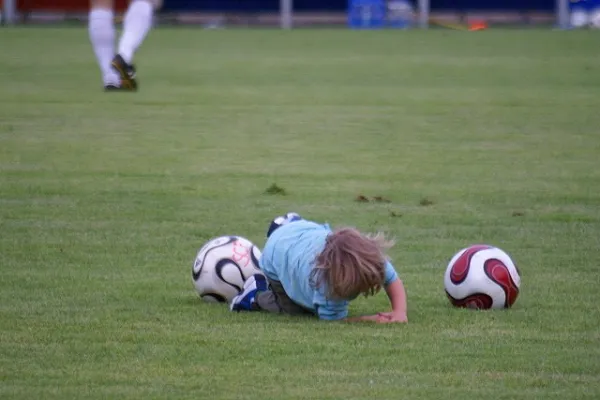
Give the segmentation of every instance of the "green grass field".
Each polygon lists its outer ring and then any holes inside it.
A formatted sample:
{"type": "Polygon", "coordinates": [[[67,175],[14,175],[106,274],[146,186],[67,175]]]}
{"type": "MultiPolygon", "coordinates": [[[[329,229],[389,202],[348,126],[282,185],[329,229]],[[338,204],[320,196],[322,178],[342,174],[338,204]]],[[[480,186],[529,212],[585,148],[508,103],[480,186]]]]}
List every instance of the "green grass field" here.
{"type": "MultiPolygon", "coordinates": [[[[344,30],[260,31],[209,31],[165,28],[154,31],[136,57],[141,92],[104,94],[85,28],[0,29],[0,398],[5,399],[484,399],[600,399],[600,59],[596,32],[510,31],[353,32],[344,30]],[[194,293],[190,267],[198,248],[209,238],[224,234],[244,235],[262,247],[269,220],[292,209],[314,220],[391,233],[399,244],[390,252],[409,293],[408,325],[347,324],[264,314],[232,314],[225,305],[206,305],[194,293]],[[499,246],[511,254],[522,272],[522,290],[513,310],[482,312],[452,309],[443,292],[443,274],[450,257],[463,246],[481,242],[499,246]],[[357,195],[386,197],[391,203],[356,203],[357,195]],[[273,183],[287,190],[285,195],[264,194],[273,183]]],[[[352,302],[352,316],[388,310],[384,294],[352,302]]]]}

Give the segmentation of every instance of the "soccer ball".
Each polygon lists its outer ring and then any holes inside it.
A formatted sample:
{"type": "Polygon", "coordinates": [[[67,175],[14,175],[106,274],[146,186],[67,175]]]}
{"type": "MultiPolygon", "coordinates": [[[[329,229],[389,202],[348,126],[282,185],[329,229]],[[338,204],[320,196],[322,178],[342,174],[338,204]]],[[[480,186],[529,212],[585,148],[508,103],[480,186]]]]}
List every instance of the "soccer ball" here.
{"type": "Polygon", "coordinates": [[[487,245],[474,245],[461,250],[452,257],[445,272],[444,283],[446,293],[452,305],[459,307],[478,309],[487,309],[510,308],[515,302],[519,294],[521,281],[519,270],[509,255],[499,248],[487,245]]]}
{"type": "Polygon", "coordinates": [[[261,274],[259,263],[261,252],[250,240],[240,236],[220,236],[212,239],[203,245],[197,254],[192,269],[192,277],[195,288],[201,298],[208,302],[230,302],[235,296],[239,294],[246,279],[255,274],[261,274]]]}

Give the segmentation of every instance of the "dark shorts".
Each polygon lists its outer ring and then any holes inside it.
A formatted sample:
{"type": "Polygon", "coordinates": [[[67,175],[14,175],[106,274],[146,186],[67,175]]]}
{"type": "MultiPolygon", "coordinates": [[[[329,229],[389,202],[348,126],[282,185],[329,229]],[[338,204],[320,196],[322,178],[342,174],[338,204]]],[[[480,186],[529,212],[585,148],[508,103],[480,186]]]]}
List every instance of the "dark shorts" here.
{"type": "Polygon", "coordinates": [[[288,296],[280,282],[272,280],[267,278],[270,286],[270,291],[259,292],[256,297],[256,302],[260,309],[271,312],[278,313],[284,313],[294,315],[305,315],[314,314],[313,311],[306,308],[296,303],[288,296]]]}

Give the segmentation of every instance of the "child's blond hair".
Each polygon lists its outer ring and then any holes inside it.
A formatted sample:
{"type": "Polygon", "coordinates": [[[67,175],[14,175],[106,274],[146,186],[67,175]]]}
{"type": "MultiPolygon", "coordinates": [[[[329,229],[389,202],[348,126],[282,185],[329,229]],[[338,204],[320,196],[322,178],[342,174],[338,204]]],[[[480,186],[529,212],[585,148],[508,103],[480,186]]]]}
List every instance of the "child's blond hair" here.
{"type": "Polygon", "coordinates": [[[334,231],[327,237],[324,249],[315,259],[315,265],[311,274],[311,281],[316,288],[326,285],[326,295],[334,299],[352,299],[361,294],[368,296],[373,295],[380,291],[384,283],[385,277],[385,265],[387,261],[386,250],[393,246],[394,242],[386,238],[384,234],[380,232],[375,234],[363,234],[354,228],[341,228],[334,231]]]}

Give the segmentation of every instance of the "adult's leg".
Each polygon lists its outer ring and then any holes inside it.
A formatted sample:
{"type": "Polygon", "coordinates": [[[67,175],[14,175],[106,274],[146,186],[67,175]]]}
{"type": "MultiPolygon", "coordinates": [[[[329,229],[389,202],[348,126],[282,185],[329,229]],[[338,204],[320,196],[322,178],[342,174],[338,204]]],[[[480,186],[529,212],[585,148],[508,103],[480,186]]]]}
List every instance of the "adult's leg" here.
{"type": "Polygon", "coordinates": [[[123,20],[123,31],[119,41],[118,53],[112,61],[112,67],[119,73],[122,84],[132,90],[136,90],[138,86],[136,79],[136,70],[133,61],[134,55],[143,42],[152,27],[152,23],[154,12],[162,7],[162,0],[131,0],[123,20]]]}
{"type": "Polygon", "coordinates": [[[111,61],[115,54],[115,34],[113,4],[113,0],[91,0],[90,5],[88,26],[89,36],[101,73],[104,86],[108,89],[120,87],[120,81],[119,76],[111,67],[111,61]]]}

